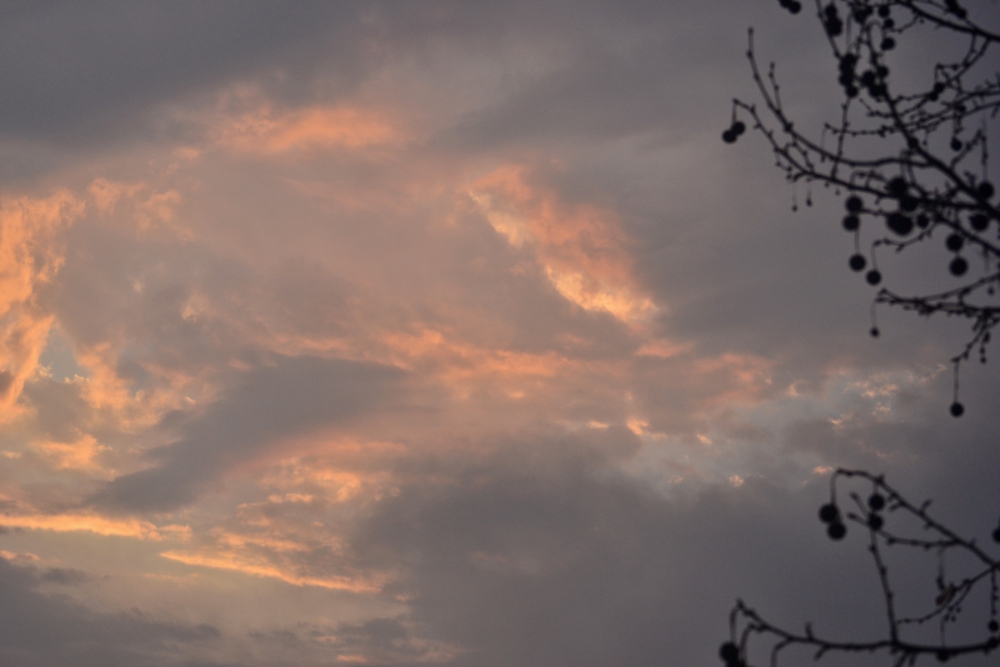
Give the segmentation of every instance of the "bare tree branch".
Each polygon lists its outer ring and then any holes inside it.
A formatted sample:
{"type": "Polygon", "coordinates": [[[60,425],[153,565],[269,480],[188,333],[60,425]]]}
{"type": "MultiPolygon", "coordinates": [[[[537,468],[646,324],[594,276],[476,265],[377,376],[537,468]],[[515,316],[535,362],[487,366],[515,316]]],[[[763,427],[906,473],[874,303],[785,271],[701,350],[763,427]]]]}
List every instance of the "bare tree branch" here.
{"type": "MultiPolygon", "coordinates": [[[[759,64],[751,28],[747,56],[763,106],[734,99],[731,126],[722,134],[724,142],[735,143],[748,127],[741,116],[769,142],[778,166],[792,183],[822,184],[846,195],[843,227],[854,236],[855,251],[847,264],[875,287],[884,282],[877,260],[879,251],[890,250],[898,254],[943,238],[941,288],[931,293],[913,293],[905,287],[880,288],[872,304],[898,307],[925,316],[941,314],[970,320],[973,335],[953,359],[957,386],[951,410],[956,417],[964,412],[957,390],[959,366],[975,352],[984,363],[992,331],[1000,322],[1000,214],[990,176],[989,134],[1000,111],[1000,72],[997,68],[1000,31],[979,24],[957,0],[829,0],[815,0],[816,15],[826,33],[843,96],[836,121],[825,122],[817,138],[800,129],[786,111],[773,62],[764,74],[759,64]],[[904,90],[895,81],[890,64],[899,42],[908,38],[955,55],[934,65],[923,88],[904,90]],[[870,251],[862,253],[862,234],[870,251]]],[[[778,0],[793,15],[803,9],[800,0],[778,0]]],[[[879,335],[873,309],[872,335],[879,335]]]]}
{"type": "MultiPolygon", "coordinates": [[[[839,541],[846,535],[848,523],[856,524],[869,534],[869,550],[878,573],[886,616],[886,633],[882,639],[861,642],[837,641],[815,633],[810,622],[802,633],[787,630],[768,621],[753,608],[738,600],[730,615],[731,637],[719,650],[726,667],[748,667],[753,644],[757,638],[769,640],[769,664],[778,667],[780,655],[791,647],[805,647],[813,650],[817,659],[828,653],[886,653],[895,665],[914,664],[920,656],[932,656],[940,660],[966,655],[992,653],[1000,644],[997,576],[1000,571],[1000,559],[990,555],[972,539],[964,538],[928,513],[929,502],[917,506],[884,481],[883,476],[860,470],[837,469],[831,476],[831,501],[821,507],[819,515],[831,539],[839,541]],[[933,554],[938,558],[937,596],[923,613],[909,616],[901,615],[887,564],[882,555],[884,548],[911,548],[922,554],[933,554]],[[956,623],[970,600],[970,593],[982,586],[989,586],[988,603],[978,611],[987,619],[982,625],[983,638],[973,642],[949,643],[945,630],[956,623]],[[844,513],[838,501],[838,482],[869,485],[872,490],[864,502],[855,490],[847,494],[859,511],[844,513]],[[934,643],[912,638],[906,628],[920,626],[934,620],[940,627],[940,642],[934,643]],[[946,557],[954,553],[964,554],[974,564],[952,574],[946,566],[946,557]],[[901,533],[888,527],[890,513],[896,525],[908,516],[920,531],[917,535],[901,533]]],[[[999,526],[992,534],[994,541],[1000,542],[999,526]]]]}

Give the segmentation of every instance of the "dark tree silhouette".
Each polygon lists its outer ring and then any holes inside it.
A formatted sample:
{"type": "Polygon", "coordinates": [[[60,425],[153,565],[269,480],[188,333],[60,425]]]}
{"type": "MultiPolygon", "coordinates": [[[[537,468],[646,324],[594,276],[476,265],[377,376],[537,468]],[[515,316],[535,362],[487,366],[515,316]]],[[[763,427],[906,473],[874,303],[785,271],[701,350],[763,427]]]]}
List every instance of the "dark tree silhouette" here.
{"type": "MultiPolygon", "coordinates": [[[[829,653],[887,653],[896,667],[914,664],[919,657],[927,655],[943,661],[959,656],[990,653],[1000,646],[1000,625],[998,621],[998,575],[1000,571],[1000,559],[991,556],[972,539],[964,538],[931,516],[928,501],[918,506],[909,501],[880,477],[864,471],[839,469],[831,477],[831,499],[819,509],[819,517],[831,539],[838,542],[846,536],[848,523],[857,525],[868,535],[870,552],[879,578],[886,617],[887,635],[879,639],[855,642],[830,639],[814,631],[808,622],[801,631],[792,631],[773,625],[739,599],[730,615],[731,638],[720,647],[720,656],[727,667],[746,667],[749,663],[752,639],[762,636],[772,666],[777,666],[781,652],[796,647],[811,649],[816,660],[829,653]],[[922,604],[913,604],[913,599],[900,603],[889,571],[886,554],[890,549],[911,549],[935,559],[937,575],[922,604]],[[847,495],[852,509],[843,510],[838,497],[838,483],[868,486],[865,500],[855,487],[847,495]],[[963,610],[976,616],[982,624],[963,618],[963,610]],[[949,641],[948,629],[955,629],[961,638],[949,641]]],[[[992,533],[993,541],[1000,543],[999,525],[992,533]]]]}
{"type": "MultiPolygon", "coordinates": [[[[783,104],[774,64],[762,75],[754,49],[752,28],[747,55],[764,107],[735,99],[731,125],[721,136],[726,143],[735,143],[750,125],[765,137],[789,182],[820,183],[845,196],[843,228],[854,236],[854,251],[847,264],[878,289],[872,304],[872,336],[880,335],[874,316],[879,303],[929,316],[939,314],[970,320],[972,332],[963,349],[953,358],[955,385],[951,414],[957,418],[965,411],[958,397],[959,368],[975,351],[984,363],[992,331],[1000,322],[1000,215],[990,177],[989,132],[1000,111],[999,30],[990,28],[956,0],[815,0],[816,14],[829,42],[843,96],[835,121],[825,123],[816,137],[798,128],[783,104]],[[940,255],[940,290],[911,292],[906,286],[885,287],[877,262],[880,251],[914,254],[924,263],[928,253],[940,255]],[[895,56],[914,44],[940,58],[915,84],[912,62],[902,77],[894,74],[895,56]]],[[[942,661],[961,656],[989,654],[1000,646],[1000,622],[998,618],[1000,561],[971,539],[964,538],[928,514],[929,501],[916,506],[878,476],[865,471],[840,469],[831,476],[831,500],[820,508],[819,517],[832,541],[843,540],[851,524],[863,529],[878,577],[886,621],[885,634],[875,640],[845,641],[814,632],[809,623],[794,631],[773,624],[740,599],[730,613],[730,639],[721,645],[720,656],[727,667],[746,667],[763,654],[776,667],[782,654],[797,647],[810,650],[816,659],[833,654],[885,653],[896,667],[915,664],[924,655],[942,661]],[[899,581],[890,576],[889,557],[910,550],[936,560],[936,573],[927,596],[898,595],[899,581]],[[838,501],[838,486],[849,486],[847,510],[838,501]]],[[[804,9],[800,0],[778,0],[793,15],[804,9]]],[[[1000,544],[1000,525],[991,538],[1000,544]]]]}
{"type": "MultiPolygon", "coordinates": [[[[791,182],[820,183],[846,195],[843,228],[854,236],[854,251],[847,264],[875,287],[884,283],[877,261],[879,250],[924,255],[931,246],[941,255],[939,289],[913,294],[906,286],[880,287],[872,306],[872,336],[880,335],[875,318],[877,304],[899,307],[926,316],[941,314],[970,320],[973,335],[954,358],[955,394],[950,412],[957,417],[965,411],[957,396],[959,367],[975,351],[984,363],[992,331],[1000,322],[1000,302],[996,294],[1000,281],[1000,214],[990,176],[989,133],[1000,112],[999,28],[986,28],[956,0],[832,0],[828,5],[816,0],[816,10],[836,64],[835,73],[844,97],[834,121],[825,122],[815,137],[798,128],[783,104],[773,62],[763,75],[754,50],[752,28],[747,55],[764,107],[734,99],[732,125],[721,134],[724,142],[733,143],[747,130],[742,115],[769,141],[778,165],[791,182]],[[928,67],[922,80],[914,82],[912,62],[903,81],[895,75],[893,59],[905,46],[940,55],[941,61],[928,67]]],[[[799,14],[803,5],[797,0],[778,0],[791,14],[799,14]]]]}

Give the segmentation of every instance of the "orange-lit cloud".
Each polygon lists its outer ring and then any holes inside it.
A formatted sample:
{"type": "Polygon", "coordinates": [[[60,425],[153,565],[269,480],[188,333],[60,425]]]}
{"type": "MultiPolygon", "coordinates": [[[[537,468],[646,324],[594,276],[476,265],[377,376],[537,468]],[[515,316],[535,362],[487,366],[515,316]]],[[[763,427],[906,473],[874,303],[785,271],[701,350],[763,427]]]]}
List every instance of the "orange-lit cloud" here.
{"type": "Polygon", "coordinates": [[[693,342],[677,343],[664,339],[656,339],[646,343],[636,351],[636,356],[647,356],[663,358],[665,359],[691,352],[695,347],[693,342]]]}
{"type": "Polygon", "coordinates": [[[181,195],[175,190],[171,189],[165,192],[153,194],[147,199],[139,204],[137,208],[137,219],[140,229],[145,230],[157,225],[180,232],[179,236],[186,236],[190,233],[185,229],[175,226],[176,208],[181,203],[181,195]]]}
{"type": "Polygon", "coordinates": [[[420,328],[412,333],[386,332],[382,340],[386,347],[389,361],[395,365],[418,373],[423,377],[433,377],[457,397],[466,397],[477,388],[485,386],[502,390],[511,398],[520,398],[531,392],[540,390],[546,383],[566,381],[583,374],[595,372],[613,376],[621,370],[614,361],[578,359],[552,351],[533,353],[481,345],[476,342],[452,337],[440,331],[428,328],[420,328]]]}
{"type": "Polygon", "coordinates": [[[41,557],[36,554],[28,552],[23,553],[13,552],[5,550],[0,550],[0,557],[8,561],[24,564],[33,565],[42,561],[41,557]]]}
{"type": "Polygon", "coordinates": [[[0,422],[8,421],[20,413],[15,407],[25,382],[35,372],[40,355],[44,349],[53,318],[41,310],[36,301],[37,290],[40,286],[53,280],[64,262],[64,252],[58,238],[59,233],[83,213],[84,203],[68,191],[63,190],[46,198],[21,197],[0,202],[0,422]]]}
{"type": "Polygon", "coordinates": [[[129,537],[144,540],[161,541],[167,539],[183,540],[188,538],[191,532],[189,527],[177,525],[157,526],[150,522],[136,519],[113,519],[93,514],[70,514],[50,515],[31,514],[27,515],[0,515],[0,525],[35,530],[46,530],[56,532],[88,532],[104,536],[129,537]]]}
{"type": "Polygon", "coordinates": [[[31,448],[38,452],[42,458],[50,461],[58,469],[69,469],[97,473],[106,478],[114,475],[113,471],[105,470],[96,459],[101,453],[109,450],[111,448],[99,444],[95,437],[89,434],[84,434],[76,441],[71,443],[47,441],[33,443],[31,448]]]}
{"type": "Polygon", "coordinates": [[[365,577],[333,576],[319,577],[299,575],[272,564],[261,558],[254,558],[248,555],[235,552],[220,552],[209,554],[202,554],[174,551],[161,552],[162,557],[189,565],[233,571],[253,576],[276,579],[297,586],[308,586],[359,593],[374,593],[380,591],[386,580],[385,577],[365,577]]]}
{"type": "Polygon", "coordinates": [[[93,200],[100,214],[105,215],[113,213],[118,202],[124,197],[134,197],[146,186],[141,183],[124,183],[112,181],[105,178],[96,178],[88,187],[88,192],[93,200]]]}
{"type": "Polygon", "coordinates": [[[329,107],[318,106],[287,112],[277,112],[268,104],[262,104],[258,109],[234,116],[226,116],[212,132],[213,143],[230,149],[254,153],[277,154],[295,151],[338,148],[356,149],[397,144],[405,137],[399,127],[388,119],[384,113],[347,106],[329,107]]]}
{"type": "Polygon", "coordinates": [[[117,351],[110,342],[106,341],[87,347],[79,347],[75,352],[76,362],[89,372],[83,388],[83,392],[89,404],[96,409],[109,411],[117,416],[119,423],[126,428],[138,425],[150,425],[158,416],[159,410],[152,406],[143,405],[145,396],[134,396],[127,381],[119,376],[116,369],[117,361],[117,351]]]}
{"type": "Polygon", "coordinates": [[[757,355],[726,353],[716,357],[699,359],[694,363],[694,373],[707,378],[718,378],[718,383],[710,400],[710,404],[716,406],[753,403],[759,400],[773,387],[771,374],[774,363],[757,355]]]}
{"type": "Polygon", "coordinates": [[[384,341],[390,351],[392,362],[404,368],[419,368],[426,371],[428,365],[446,369],[445,373],[451,380],[476,376],[526,376],[551,377],[575,362],[552,352],[533,354],[481,346],[447,337],[441,331],[421,327],[417,333],[387,332],[384,337],[384,341]]]}
{"type": "Polygon", "coordinates": [[[627,250],[628,240],[622,231],[617,216],[611,211],[591,205],[566,203],[554,192],[529,185],[525,167],[506,164],[474,182],[468,192],[496,230],[514,247],[531,246],[551,283],[564,297],[586,310],[607,312],[628,323],[637,323],[656,313],[657,307],[645,293],[632,274],[632,260],[627,250]]]}
{"type": "Polygon", "coordinates": [[[231,550],[241,550],[249,546],[261,547],[267,550],[279,553],[300,552],[306,552],[310,549],[306,544],[294,540],[265,535],[251,535],[228,532],[221,532],[216,537],[219,545],[231,550]]]}
{"type": "Polygon", "coordinates": [[[390,476],[387,472],[374,472],[362,474],[348,468],[370,468],[377,463],[406,452],[406,447],[390,443],[366,442],[333,442],[321,441],[309,447],[312,451],[307,461],[302,458],[283,459],[278,465],[267,470],[261,478],[261,484],[269,488],[286,489],[308,489],[309,492],[293,492],[273,493],[268,496],[268,503],[272,505],[291,503],[309,503],[320,500],[327,503],[346,503],[368,496],[380,497],[384,487],[389,486],[390,476]]]}
{"type": "Polygon", "coordinates": [[[130,224],[134,223],[138,231],[145,232],[156,230],[163,230],[180,239],[188,240],[192,239],[192,231],[179,221],[177,215],[177,207],[182,203],[182,196],[178,190],[169,188],[161,192],[155,192],[147,183],[141,182],[128,183],[113,181],[100,177],[93,180],[86,190],[101,217],[111,216],[121,204],[128,211],[130,224]]]}
{"type": "Polygon", "coordinates": [[[102,341],[89,345],[77,345],[73,350],[75,363],[86,371],[86,377],[79,377],[74,380],[80,384],[80,394],[86,402],[101,418],[115,424],[120,429],[130,432],[138,432],[156,422],[164,412],[192,405],[194,401],[190,396],[209,399],[214,395],[215,388],[206,381],[181,369],[168,367],[149,361],[144,362],[142,369],[157,380],[149,388],[133,391],[127,378],[123,378],[118,372],[119,350],[112,341],[102,341]]]}

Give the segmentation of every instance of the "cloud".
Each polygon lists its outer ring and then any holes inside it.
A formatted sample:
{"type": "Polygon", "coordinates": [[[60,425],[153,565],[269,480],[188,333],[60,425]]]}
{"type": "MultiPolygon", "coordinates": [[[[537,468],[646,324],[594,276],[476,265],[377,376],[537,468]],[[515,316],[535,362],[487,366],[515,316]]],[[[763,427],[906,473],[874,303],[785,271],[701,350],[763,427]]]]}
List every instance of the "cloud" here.
{"type": "MultiPolygon", "coordinates": [[[[406,483],[349,534],[357,558],[401,570],[395,585],[386,590],[407,599],[413,623],[427,638],[459,647],[454,665],[639,664],[715,664],[718,644],[728,636],[727,613],[738,596],[772,620],[794,629],[809,620],[817,631],[840,638],[874,636],[884,625],[884,608],[872,588],[878,580],[863,531],[853,530],[843,544],[826,539],[815,510],[828,496],[827,475],[805,475],[785,489],[754,473],[732,486],[701,486],[687,497],[660,494],[639,478],[619,473],[613,458],[575,439],[549,440],[537,436],[526,441],[501,443],[477,459],[453,457],[427,469],[436,483],[406,483]]],[[[912,500],[933,487],[945,502],[936,515],[949,524],[976,526],[962,534],[985,535],[995,523],[996,494],[983,477],[976,488],[993,502],[954,502],[963,492],[945,480],[915,482],[924,465],[889,465],[890,480],[912,500]]],[[[889,553],[894,586],[904,593],[906,614],[932,605],[934,554],[889,553]]],[[[960,624],[979,633],[989,604],[983,597],[967,610],[960,624]]],[[[841,458],[848,466],[867,455],[841,458]]],[[[928,642],[936,639],[936,628],[926,628],[928,642]]],[[[926,429],[910,438],[934,438],[926,429]]]]}
{"type": "Polygon", "coordinates": [[[316,429],[342,426],[359,417],[375,411],[393,398],[401,376],[399,370],[373,364],[315,357],[277,357],[270,363],[248,373],[242,383],[209,407],[203,415],[181,426],[181,440],[157,449],[152,454],[159,463],[151,468],[119,477],[94,496],[93,501],[99,506],[128,511],[169,511],[189,503],[231,469],[254,460],[293,436],[316,429]]]}
{"type": "MultiPolygon", "coordinates": [[[[822,493],[821,483],[801,497],[774,489],[758,478],[748,480],[738,489],[711,489],[684,503],[667,500],[636,480],[614,473],[605,457],[572,440],[557,443],[535,440],[505,447],[471,465],[454,461],[437,470],[448,483],[405,486],[398,496],[385,500],[351,537],[356,550],[383,566],[398,564],[404,569],[396,590],[409,598],[414,621],[430,638],[462,648],[453,665],[636,664],[711,664],[716,646],[726,634],[726,614],[736,595],[747,595],[767,608],[777,603],[786,611],[822,597],[814,582],[798,592],[790,583],[798,577],[786,568],[801,569],[802,576],[840,556],[830,553],[813,524],[813,503],[822,493]]],[[[848,577],[862,571],[863,559],[840,564],[848,577]]],[[[852,584],[849,592],[864,600],[868,589],[852,584]]],[[[879,612],[862,608],[857,617],[873,620],[879,612]]]]}
{"type": "MultiPolygon", "coordinates": [[[[11,93],[11,102],[0,114],[0,136],[24,140],[85,144],[152,129],[150,112],[156,105],[191,96],[278,63],[309,78],[301,69],[310,61],[302,53],[314,53],[318,45],[336,43],[346,56],[357,43],[357,35],[343,30],[357,18],[357,6],[303,5],[297,8],[276,7],[265,3],[207,6],[194,2],[179,4],[168,12],[154,6],[114,3],[85,12],[71,3],[61,3],[41,9],[10,9],[4,22],[2,56],[13,65],[0,76],[0,84],[11,93]],[[105,27],[112,24],[118,28],[110,34],[105,27]]],[[[360,61],[347,56],[338,67],[347,83],[354,81],[360,61]]]]}
{"type": "Polygon", "coordinates": [[[0,5],[0,82],[11,103],[0,109],[0,141],[9,157],[0,172],[0,540],[4,553],[40,553],[31,570],[0,563],[11,632],[0,630],[0,664],[325,666],[337,662],[407,665],[715,665],[731,602],[739,596],[796,629],[806,619],[847,634],[882,628],[883,612],[871,604],[872,573],[859,532],[832,546],[814,517],[831,467],[851,464],[883,469],[918,496],[933,496],[968,534],[988,535],[996,522],[996,383],[990,367],[963,372],[968,416],[949,421],[950,377],[937,366],[957,331],[879,313],[883,338],[867,338],[870,290],[843,266],[853,247],[839,228],[839,199],[800,187],[798,215],[789,214],[793,192],[766,164],[767,146],[754,135],[729,148],[719,142],[732,96],[753,89],[743,54],[749,22],[782,66],[783,91],[812,123],[838,88],[820,37],[774,3],[442,2],[238,3],[0,5]],[[137,606],[159,614],[108,612],[137,606]]]}
{"type": "Polygon", "coordinates": [[[15,407],[26,380],[34,374],[38,360],[44,348],[53,318],[40,307],[39,291],[54,280],[64,261],[64,251],[59,235],[82,213],[84,204],[65,189],[47,198],[23,197],[3,200],[0,204],[0,422],[7,421],[19,413],[15,407]]]}
{"type": "Polygon", "coordinates": [[[12,667],[53,667],[66,664],[113,667],[162,666],[189,664],[188,657],[219,641],[220,631],[211,625],[161,621],[135,610],[116,614],[96,613],[64,596],[44,593],[37,589],[39,583],[73,584],[81,581],[81,573],[70,570],[49,569],[38,575],[34,569],[12,565],[5,559],[0,559],[0,586],[5,602],[0,608],[0,660],[12,667]]]}
{"type": "Polygon", "coordinates": [[[6,508],[0,522],[4,527],[55,532],[59,533],[74,532],[86,532],[104,536],[126,537],[144,540],[162,541],[167,537],[186,539],[190,534],[190,528],[179,525],[171,525],[157,526],[147,521],[135,519],[112,519],[90,512],[42,513],[31,513],[24,508],[16,508],[17,503],[12,502],[10,507],[6,508]]]}
{"type": "Polygon", "coordinates": [[[231,149],[268,154],[279,154],[294,150],[327,149],[339,148],[354,149],[398,143],[401,139],[399,130],[379,112],[342,106],[334,108],[312,107],[279,114],[265,104],[263,108],[237,116],[226,113],[222,125],[212,131],[217,144],[231,149]]]}
{"type": "Polygon", "coordinates": [[[67,569],[63,568],[46,568],[39,576],[39,581],[46,583],[53,583],[61,585],[72,586],[88,582],[92,579],[88,574],[80,570],[71,568],[67,569]]]}
{"type": "Polygon", "coordinates": [[[562,296],[588,311],[605,311],[629,323],[647,319],[656,313],[656,307],[637,284],[631,272],[631,260],[626,248],[629,244],[614,213],[591,206],[565,204],[553,193],[539,192],[528,184],[524,168],[506,164],[472,183],[470,193],[496,231],[505,237],[511,245],[518,248],[528,244],[537,247],[538,259],[547,277],[562,296]]]}
{"type": "Polygon", "coordinates": [[[340,576],[311,577],[298,575],[283,570],[268,563],[248,558],[232,553],[219,556],[196,554],[174,551],[166,551],[161,554],[164,558],[188,565],[234,571],[253,576],[271,578],[296,586],[307,586],[358,593],[370,593],[380,589],[380,582],[340,576]]]}

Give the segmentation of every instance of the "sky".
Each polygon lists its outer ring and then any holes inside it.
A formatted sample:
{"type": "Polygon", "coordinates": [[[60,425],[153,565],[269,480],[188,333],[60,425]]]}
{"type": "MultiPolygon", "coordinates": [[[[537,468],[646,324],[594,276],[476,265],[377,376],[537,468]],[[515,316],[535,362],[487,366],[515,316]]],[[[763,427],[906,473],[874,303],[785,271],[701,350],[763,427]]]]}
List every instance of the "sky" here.
{"type": "MultiPolygon", "coordinates": [[[[785,183],[763,138],[751,132],[731,147],[721,142],[734,97],[756,100],[745,53],[750,25],[763,61],[777,60],[785,104],[804,125],[818,127],[839,101],[836,68],[814,16],[791,16],[775,2],[506,2],[2,3],[0,13],[0,443],[0,663],[13,666],[252,667],[358,664],[476,667],[713,666],[736,598],[797,629],[808,619],[838,638],[877,633],[884,624],[861,531],[834,545],[815,517],[836,466],[872,469],[913,499],[933,498],[940,517],[985,542],[1000,513],[996,361],[962,370],[963,418],[951,419],[951,358],[967,340],[968,324],[879,311],[880,338],[867,336],[873,290],[846,267],[853,241],[840,229],[841,195],[785,183]]],[[[913,275],[947,278],[944,263],[921,256],[884,269],[889,285],[913,275]]],[[[900,53],[902,69],[931,57],[928,43],[900,53]]],[[[902,580],[920,591],[919,567],[902,580]]]]}

